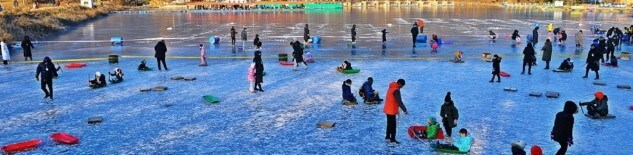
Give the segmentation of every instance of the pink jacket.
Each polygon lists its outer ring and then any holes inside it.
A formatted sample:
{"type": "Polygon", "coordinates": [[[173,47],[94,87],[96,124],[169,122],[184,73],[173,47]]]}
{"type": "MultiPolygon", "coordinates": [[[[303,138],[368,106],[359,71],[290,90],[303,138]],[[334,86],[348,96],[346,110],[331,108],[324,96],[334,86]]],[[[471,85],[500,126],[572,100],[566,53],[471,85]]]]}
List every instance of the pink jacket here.
{"type": "Polygon", "coordinates": [[[248,74],[247,78],[249,82],[255,82],[255,69],[253,65],[250,65],[252,66],[248,68],[248,74]]]}
{"type": "Polygon", "coordinates": [[[201,48],[200,51],[201,57],[206,57],[206,53],[207,55],[206,50],[205,48],[201,48]]]}

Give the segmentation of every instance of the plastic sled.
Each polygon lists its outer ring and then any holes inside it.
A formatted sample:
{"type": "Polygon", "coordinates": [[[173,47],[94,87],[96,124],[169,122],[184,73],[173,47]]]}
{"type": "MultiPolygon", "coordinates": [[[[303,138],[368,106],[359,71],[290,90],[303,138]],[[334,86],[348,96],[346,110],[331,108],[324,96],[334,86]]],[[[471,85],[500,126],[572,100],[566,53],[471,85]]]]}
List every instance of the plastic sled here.
{"type": "Polygon", "coordinates": [[[541,97],[542,95],[542,93],[540,92],[533,92],[528,95],[530,96],[537,97],[541,97]]]}
{"type": "Polygon", "coordinates": [[[152,91],[152,88],[142,88],[138,90],[141,92],[147,92],[152,91]]]}
{"type": "Polygon", "coordinates": [[[90,88],[95,89],[106,87],[106,85],[89,85],[90,88]]]}
{"type": "Polygon", "coordinates": [[[176,77],[172,77],[169,79],[174,80],[182,80],[185,78],[181,76],[174,76],[176,77]]]}
{"type": "Polygon", "coordinates": [[[203,96],[203,100],[204,98],[205,103],[210,104],[216,104],[220,102],[219,98],[209,95],[205,95],[207,96],[203,96]]]}
{"type": "Polygon", "coordinates": [[[119,80],[109,80],[111,84],[112,82],[114,84],[123,82],[123,79],[119,80]]]}
{"type": "Polygon", "coordinates": [[[35,139],[27,141],[6,145],[2,147],[3,151],[8,154],[24,151],[36,148],[42,141],[43,140],[38,139],[35,139]]]}
{"type": "Polygon", "coordinates": [[[152,68],[146,67],[148,68],[139,69],[139,71],[151,71],[154,69],[152,68]]]}
{"type": "Polygon", "coordinates": [[[633,106],[630,106],[629,109],[632,110],[633,110],[633,106]]]}
{"type": "Polygon", "coordinates": [[[353,74],[361,72],[360,71],[360,69],[353,69],[349,70],[342,70],[341,73],[346,74],[353,74]]]}
{"type": "Polygon", "coordinates": [[[451,61],[449,62],[458,63],[463,63],[466,61],[462,60],[459,61],[452,59],[448,61],[451,61]]]}
{"type": "Polygon", "coordinates": [[[99,116],[95,116],[97,117],[92,117],[88,118],[88,123],[90,124],[94,124],[101,123],[103,121],[103,117],[99,116]]]}
{"type": "Polygon", "coordinates": [[[294,65],[294,62],[282,61],[280,61],[279,64],[283,66],[290,66],[294,65]]]}
{"type": "Polygon", "coordinates": [[[442,153],[455,154],[467,154],[470,152],[460,152],[459,150],[443,149],[438,148],[434,148],[435,151],[438,152],[442,153]]]}
{"type": "Polygon", "coordinates": [[[592,83],[595,85],[604,86],[606,86],[606,83],[597,81],[596,81],[592,83]]]}
{"type": "Polygon", "coordinates": [[[609,114],[606,116],[591,116],[587,114],[584,115],[587,117],[593,119],[611,119],[616,118],[616,116],[609,114]]]}
{"type": "Polygon", "coordinates": [[[560,94],[559,92],[548,91],[547,93],[546,91],[546,96],[549,98],[557,98],[561,95],[560,94]]]}
{"type": "Polygon", "coordinates": [[[571,69],[567,70],[560,69],[556,69],[552,71],[555,72],[571,72],[572,70],[571,69]]]}
{"type": "Polygon", "coordinates": [[[151,89],[154,91],[162,91],[167,90],[167,87],[165,86],[157,86],[151,89]]]}
{"type": "Polygon", "coordinates": [[[511,75],[509,73],[502,71],[499,73],[500,76],[505,77],[510,77],[511,75]]]}
{"type": "Polygon", "coordinates": [[[505,88],[502,90],[506,91],[510,91],[515,92],[519,89],[515,88],[505,88]]]}
{"type": "Polygon", "coordinates": [[[330,128],[334,127],[336,123],[334,122],[319,122],[318,124],[317,122],[317,127],[320,128],[330,128]]]}
{"type": "Polygon", "coordinates": [[[192,77],[187,77],[182,80],[187,81],[193,81],[197,79],[198,78],[192,77]]]}
{"type": "Polygon", "coordinates": [[[79,142],[79,138],[76,137],[67,133],[66,133],[60,132],[62,133],[55,133],[51,135],[51,139],[56,142],[60,144],[69,144],[67,145],[77,144],[79,142]]]}
{"type": "Polygon", "coordinates": [[[617,85],[617,88],[622,89],[630,89],[633,88],[629,85],[617,85]]]}
{"type": "Polygon", "coordinates": [[[86,66],[86,63],[68,63],[70,64],[66,64],[65,67],[68,68],[81,68],[86,66]]]}
{"type": "MultiPolygon", "coordinates": [[[[425,126],[410,126],[407,132],[410,137],[415,139],[416,138],[415,131],[426,131],[427,127],[425,126]]],[[[442,128],[438,128],[438,132],[436,138],[434,139],[444,139],[444,136],[442,128]]]]}

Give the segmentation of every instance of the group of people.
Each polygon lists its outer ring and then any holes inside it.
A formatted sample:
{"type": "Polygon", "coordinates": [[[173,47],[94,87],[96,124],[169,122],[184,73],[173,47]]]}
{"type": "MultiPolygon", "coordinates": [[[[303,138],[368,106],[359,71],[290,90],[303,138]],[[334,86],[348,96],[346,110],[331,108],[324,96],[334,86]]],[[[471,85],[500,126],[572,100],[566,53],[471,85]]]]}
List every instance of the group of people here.
{"type": "MultiPolygon", "coordinates": [[[[89,85],[89,87],[94,88],[99,88],[104,87],[108,84],[107,83],[105,76],[107,76],[99,72],[95,72],[95,77],[91,80],[88,81],[89,85]]],[[[114,71],[114,73],[108,72],[108,76],[114,76],[114,79],[113,79],[108,80],[112,83],[119,83],[123,81],[124,80],[123,77],[124,75],[121,69],[119,68],[115,68],[114,71]]]]}
{"type": "MultiPolygon", "coordinates": [[[[375,104],[384,100],[379,97],[379,95],[377,91],[373,89],[373,78],[369,77],[366,82],[364,82],[358,92],[359,94],[363,99],[365,104],[375,104]]],[[[348,79],[343,82],[342,89],[342,96],[344,101],[342,102],[352,102],[356,103],[357,101],[356,97],[352,91],[351,89],[352,81],[351,79],[348,79]]]]}

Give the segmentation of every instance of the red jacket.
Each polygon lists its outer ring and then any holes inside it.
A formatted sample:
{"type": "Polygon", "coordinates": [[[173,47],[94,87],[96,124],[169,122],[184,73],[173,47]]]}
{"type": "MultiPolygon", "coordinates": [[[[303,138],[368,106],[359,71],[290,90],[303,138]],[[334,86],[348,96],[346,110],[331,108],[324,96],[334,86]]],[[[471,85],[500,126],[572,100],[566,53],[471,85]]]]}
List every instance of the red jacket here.
{"type": "Polygon", "coordinates": [[[402,102],[399,91],[400,87],[396,82],[391,82],[387,91],[387,96],[386,94],[384,109],[383,108],[384,113],[390,115],[394,115],[398,114],[399,110],[399,108],[402,108],[406,113],[406,108],[402,102]]]}

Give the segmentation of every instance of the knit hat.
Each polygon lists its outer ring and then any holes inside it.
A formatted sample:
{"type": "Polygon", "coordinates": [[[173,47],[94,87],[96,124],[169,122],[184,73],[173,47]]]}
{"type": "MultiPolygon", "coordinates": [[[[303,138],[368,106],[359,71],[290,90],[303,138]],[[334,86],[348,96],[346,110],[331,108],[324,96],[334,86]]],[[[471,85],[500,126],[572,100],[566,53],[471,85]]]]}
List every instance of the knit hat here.
{"type": "Polygon", "coordinates": [[[452,101],[450,94],[451,96],[451,92],[447,92],[447,93],[444,100],[445,102],[452,101]]]}
{"type": "Polygon", "coordinates": [[[521,149],[524,149],[525,147],[525,142],[524,142],[520,140],[519,140],[517,141],[516,141],[511,144],[513,147],[517,147],[521,149]]]}
{"type": "Polygon", "coordinates": [[[437,123],[436,118],[434,117],[429,117],[428,120],[429,121],[432,123],[437,123]]]}
{"type": "Polygon", "coordinates": [[[531,151],[531,155],[543,155],[542,150],[538,145],[534,145],[533,147],[532,145],[531,151]]]}
{"type": "Polygon", "coordinates": [[[51,62],[51,60],[48,56],[44,58],[43,61],[44,62],[51,62]]]}
{"type": "Polygon", "coordinates": [[[101,73],[100,72],[96,72],[95,75],[97,76],[101,76],[101,73]]]}
{"type": "Polygon", "coordinates": [[[600,91],[598,91],[594,94],[595,96],[595,97],[601,100],[604,98],[604,93],[600,91]]]}

